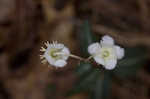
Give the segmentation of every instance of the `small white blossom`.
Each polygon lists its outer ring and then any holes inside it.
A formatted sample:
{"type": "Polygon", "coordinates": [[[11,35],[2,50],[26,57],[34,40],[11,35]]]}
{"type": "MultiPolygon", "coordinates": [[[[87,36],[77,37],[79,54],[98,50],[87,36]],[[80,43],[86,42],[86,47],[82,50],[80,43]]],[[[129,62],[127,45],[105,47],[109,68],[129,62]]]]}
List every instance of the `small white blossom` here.
{"type": "Polygon", "coordinates": [[[46,49],[42,47],[40,51],[44,52],[44,54],[39,56],[42,58],[41,59],[43,60],[42,63],[46,63],[47,62],[52,65],[56,67],[62,67],[66,65],[68,63],[66,62],[70,54],[70,53],[69,49],[62,44],[55,42],[51,43],[47,42],[45,44],[47,48],[46,49]]]}
{"type": "Polygon", "coordinates": [[[114,42],[113,38],[109,37],[111,36],[105,35],[104,37],[103,35],[101,42],[100,40],[100,44],[99,42],[94,43],[90,45],[89,44],[88,51],[93,57],[96,62],[97,63],[103,65],[105,69],[111,70],[114,69],[117,63],[117,59],[122,59],[124,56],[124,48],[122,48],[114,44],[114,42]]]}

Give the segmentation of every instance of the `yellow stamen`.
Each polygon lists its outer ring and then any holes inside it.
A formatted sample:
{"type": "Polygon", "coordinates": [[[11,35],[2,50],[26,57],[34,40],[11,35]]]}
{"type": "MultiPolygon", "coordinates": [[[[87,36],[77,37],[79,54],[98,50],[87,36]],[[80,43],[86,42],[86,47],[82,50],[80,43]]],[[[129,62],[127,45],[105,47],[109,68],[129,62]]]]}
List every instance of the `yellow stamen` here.
{"type": "Polygon", "coordinates": [[[47,50],[43,47],[41,47],[40,51],[43,52],[45,52],[47,50]]]}
{"type": "Polygon", "coordinates": [[[42,64],[46,64],[47,60],[45,59],[41,61],[42,64]]]}

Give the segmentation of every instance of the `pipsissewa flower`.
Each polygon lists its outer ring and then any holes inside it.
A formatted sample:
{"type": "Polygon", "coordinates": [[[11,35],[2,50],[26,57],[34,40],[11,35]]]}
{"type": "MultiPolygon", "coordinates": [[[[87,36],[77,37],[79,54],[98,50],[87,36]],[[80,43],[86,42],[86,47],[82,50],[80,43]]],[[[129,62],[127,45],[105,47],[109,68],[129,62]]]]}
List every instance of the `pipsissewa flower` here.
{"type": "Polygon", "coordinates": [[[103,65],[105,69],[111,70],[115,68],[117,64],[117,60],[120,59],[122,59],[124,55],[124,48],[121,48],[121,47],[114,44],[114,42],[113,38],[107,35],[103,36],[101,41],[99,42],[94,43],[90,45],[89,44],[88,51],[94,59],[96,62],[97,63],[103,65]]]}
{"type": "Polygon", "coordinates": [[[47,62],[52,65],[56,67],[63,67],[67,64],[67,60],[70,54],[70,53],[69,49],[65,46],[64,45],[64,44],[59,43],[55,42],[51,43],[47,42],[45,44],[47,48],[41,47],[40,51],[44,52],[42,56],[41,54],[40,56],[42,60],[42,63],[46,63],[47,62]]]}

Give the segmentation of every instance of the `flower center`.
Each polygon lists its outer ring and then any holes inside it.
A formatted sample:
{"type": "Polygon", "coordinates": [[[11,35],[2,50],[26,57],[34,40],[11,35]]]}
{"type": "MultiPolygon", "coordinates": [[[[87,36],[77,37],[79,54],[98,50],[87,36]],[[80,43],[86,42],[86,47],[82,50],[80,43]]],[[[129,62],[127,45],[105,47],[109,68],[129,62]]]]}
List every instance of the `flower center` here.
{"type": "Polygon", "coordinates": [[[55,59],[61,58],[61,55],[56,54],[58,53],[62,50],[60,49],[52,49],[49,51],[49,55],[53,58],[57,58],[55,59]]]}
{"type": "Polygon", "coordinates": [[[109,57],[109,53],[110,54],[108,50],[104,50],[102,53],[102,57],[105,58],[109,57]]]}

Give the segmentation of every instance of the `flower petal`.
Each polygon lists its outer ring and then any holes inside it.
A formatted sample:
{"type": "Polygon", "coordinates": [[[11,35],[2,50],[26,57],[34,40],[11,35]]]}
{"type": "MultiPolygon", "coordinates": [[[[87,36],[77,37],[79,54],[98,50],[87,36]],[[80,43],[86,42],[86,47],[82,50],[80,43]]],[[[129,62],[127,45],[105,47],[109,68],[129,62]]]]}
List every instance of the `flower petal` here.
{"type": "Polygon", "coordinates": [[[107,35],[106,35],[104,36],[103,36],[101,41],[100,42],[103,46],[103,44],[106,45],[104,44],[113,45],[114,43],[114,42],[113,38],[107,35]]]}
{"type": "Polygon", "coordinates": [[[120,46],[115,46],[115,48],[117,56],[118,59],[122,59],[124,56],[124,48],[118,47],[120,46]]]}
{"type": "Polygon", "coordinates": [[[70,52],[68,48],[66,47],[65,46],[62,50],[62,53],[66,54],[64,56],[63,54],[63,59],[66,60],[68,59],[70,52]]]}
{"type": "Polygon", "coordinates": [[[88,46],[88,52],[91,54],[93,54],[99,51],[100,49],[101,48],[99,43],[97,42],[98,43],[94,43],[88,46]]]}
{"type": "Polygon", "coordinates": [[[54,65],[54,64],[56,60],[54,59],[50,56],[49,56],[47,52],[45,52],[44,56],[49,64],[54,65]]]}
{"type": "Polygon", "coordinates": [[[111,70],[115,68],[117,63],[117,59],[114,59],[110,60],[106,60],[105,62],[105,66],[104,64],[105,69],[111,70]]]}
{"type": "Polygon", "coordinates": [[[64,60],[58,60],[53,64],[57,67],[63,67],[68,63],[64,60]]]}
{"type": "Polygon", "coordinates": [[[104,65],[104,59],[100,58],[102,57],[96,56],[95,55],[94,60],[97,61],[95,62],[99,64],[104,65]]]}
{"type": "Polygon", "coordinates": [[[54,42],[54,48],[60,49],[64,48],[64,44],[58,43],[55,44],[54,42]]]}

